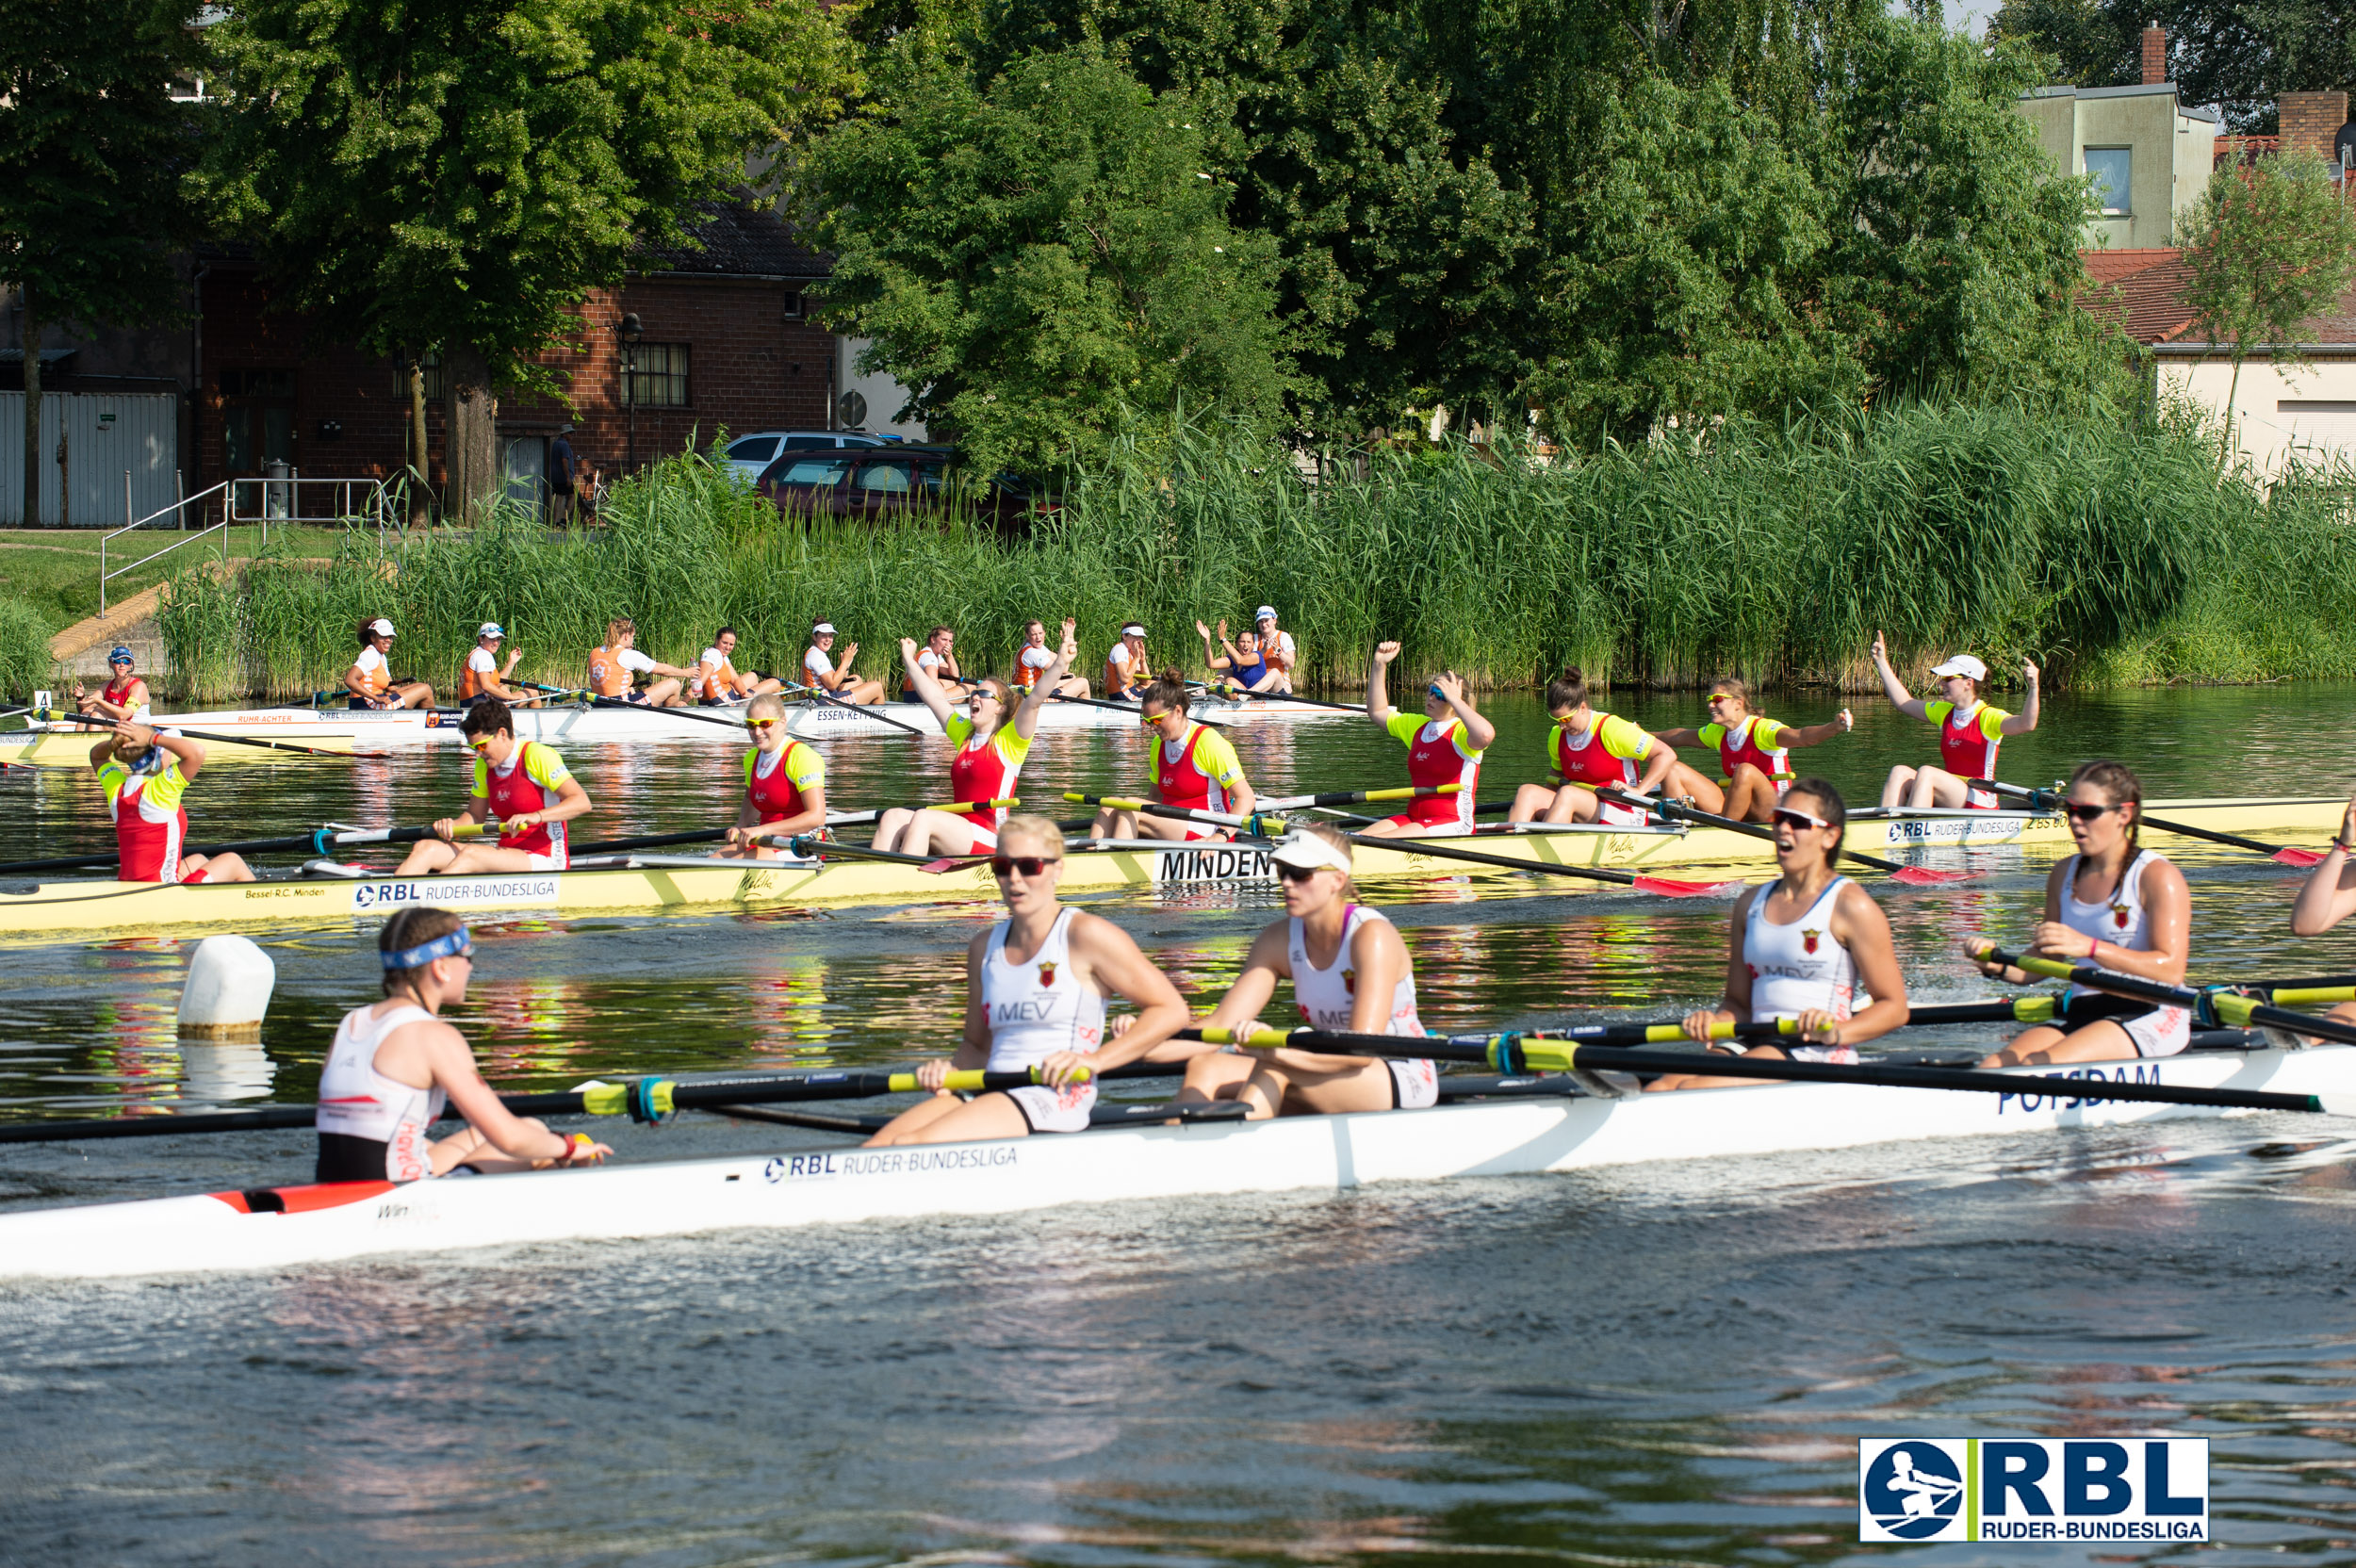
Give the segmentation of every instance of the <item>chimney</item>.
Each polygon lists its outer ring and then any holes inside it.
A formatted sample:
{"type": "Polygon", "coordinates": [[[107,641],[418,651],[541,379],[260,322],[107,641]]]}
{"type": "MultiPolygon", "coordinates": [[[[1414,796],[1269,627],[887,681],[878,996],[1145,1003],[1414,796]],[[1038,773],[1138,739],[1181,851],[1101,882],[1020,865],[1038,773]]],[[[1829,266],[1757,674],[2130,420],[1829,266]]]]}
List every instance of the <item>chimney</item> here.
{"type": "Polygon", "coordinates": [[[2148,24],[2141,36],[2141,79],[2144,86],[2165,85],[2168,81],[2168,33],[2155,22],[2148,24]]]}
{"type": "Polygon", "coordinates": [[[2311,153],[2329,162],[2334,158],[2337,133],[2348,117],[2348,94],[2342,91],[2284,92],[2278,97],[2280,148],[2284,154],[2311,153]]]}

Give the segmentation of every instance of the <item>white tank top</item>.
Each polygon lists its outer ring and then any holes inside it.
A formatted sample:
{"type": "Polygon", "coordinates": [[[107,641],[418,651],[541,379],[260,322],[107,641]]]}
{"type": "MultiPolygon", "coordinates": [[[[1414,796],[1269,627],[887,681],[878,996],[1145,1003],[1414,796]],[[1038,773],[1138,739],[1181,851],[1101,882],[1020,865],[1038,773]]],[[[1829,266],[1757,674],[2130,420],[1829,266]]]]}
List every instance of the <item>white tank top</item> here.
{"type": "Polygon", "coordinates": [[[428,1131],[445,1105],[442,1087],[419,1088],[386,1077],[375,1070],[374,1055],[384,1038],[403,1025],[434,1017],[422,1007],[408,1004],[372,1020],[369,1006],[353,1009],[339,1023],[319,1080],[317,1130],[386,1144],[388,1180],[414,1181],[431,1175],[428,1131]]]}
{"type": "Polygon", "coordinates": [[[1012,965],[1005,955],[1011,922],[1002,922],[992,930],[981,970],[982,1000],[990,1029],[990,1071],[1021,1070],[1037,1065],[1057,1051],[1094,1053],[1104,1038],[1105,1008],[1103,997],[1072,973],[1068,951],[1070,928],[1075,910],[1064,908],[1039,952],[1026,964],[1012,965]]]}
{"type": "MultiPolygon", "coordinates": [[[[1347,1031],[1352,1027],[1356,978],[1351,952],[1355,937],[1365,921],[1388,921],[1377,910],[1355,905],[1350,906],[1333,968],[1317,970],[1308,956],[1302,920],[1296,916],[1289,921],[1288,956],[1297,1004],[1304,1021],[1319,1030],[1347,1031]]],[[[1387,1025],[1382,1032],[1396,1036],[1423,1036],[1426,1032],[1419,1020],[1412,965],[1395,985],[1387,1025]]]]}
{"type": "Polygon", "coordinates": [[[1837,876],[1798,920],[1787,924],[1772,923],[1763,914],[1775,883],[1761,884],[1749,906],[1743,935],[1743,958],[1751,977],[1750,1016],[1756,1021],[1794,1018],[1807,1009],[1820,1009],[1841,1019],[1850,1018],[1857,982],[1857,967],[1847,949],[1834,938],[1830,926],[1836,898],[1850,878],[1837,876]]]}
{"type": "MultiPolygon", "coordinates": [[[[2110,898],[2095,903],[2082,902],[2077,895],[2077,879],[2083,857],[2074,854],[2064,862],[2061,923],[2095,940],[2129,951],[2149,951],[2151,943],[2149,915],[2141,896],[2140,880],[2148,862],[2162,858],[2155,850],[2144,849],[2128,864],[2110,898]]],[[[2068,995],[2086,994],[2086,988],[2071,986],[2068,995]]]]}

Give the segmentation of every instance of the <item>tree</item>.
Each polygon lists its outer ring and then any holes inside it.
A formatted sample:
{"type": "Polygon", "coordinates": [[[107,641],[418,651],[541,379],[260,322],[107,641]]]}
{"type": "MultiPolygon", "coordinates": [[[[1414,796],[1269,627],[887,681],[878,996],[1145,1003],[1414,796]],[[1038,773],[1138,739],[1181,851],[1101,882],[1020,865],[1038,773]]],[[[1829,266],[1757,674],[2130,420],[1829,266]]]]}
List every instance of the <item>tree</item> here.
{"type": "Polygon", "coordinates": [[[2237,134],[2270,134],[2277,124],[2276,94],[2285,91],[2337,90],[2356,79],[2356,5],[2349,0],[2008,0],[1989,22],[1990,38],[2016,41],[2057,60],[2063,80],[2086,87],[2134,85],[2140,82],[2140,37],[2146,23],[2155,22],[2169,33],[2169,74],[2185,103],[2220,105],[2229,129],[2237,134]]]}
{"type": "Polygon", "coordinates": [[[2241,367],[2253,350],[2264,347],[2276,364],[2307,363],[2298,349],[2300,323],[2338,300],[2356,281],[2356,218],[2320,158],[2311,155],[2284,155],[2258,159],[2249,167],[2220,166],[2186,219],[2182,259],[2189,276],[2184,298],[2196,313],[2193,325],[2210,343],[2225,345],[2233,367],[2219,455],[2221,467],[2232,450],[2233,413],[2241,367]]]}
{"type": "Polygon", "coordinates": [[[772,148],[834,112],[852,83],[848,50],[818,0],[763,0],[716,10],[671,0],[238,0],[217,40],[229,85],[230,129],[210,165],[214,191],[254,236],[260,259],[292,303],[366,351],[389,355],[404,344],[439,348],[450,397],[450,502],[457,513],[496,492],[495,397],[502,386],[555,390],[534,356],[560,335],[591,288],[617,283],[640,246],[686,244],[685,222],[744,184],[746,155],[772,148]]]}
{"type": "Polygon", "coordinates": [[[1099,50],[1088,47],[1023,57],[984,89],[954,63],[903,52],[874,106],[820,141],[810,172],[838,261],[823,304],[832,325],[873,338],[860,368],[886,369],[912,392],[901,413],[951,430],[977,468],[1052,467],[1101,448],[1127,406],[1154,412],[1215,402],[1243,418],[1274,419],[1296,383],[1286,334],[1275,317],[1275,250],[1267,237],[1233,230],[1224,216],[1233,189],[1205,168],[1202,112],[1180,93],[1152,94],[1099,50]]]}
{"type": "Polygon", "coordinates": [[[44,325],[71,320],[139,325],[164,319],[176,308],[176,282],[171,248],[185,234],[188,210],[178,188],[193,150],[193,108],[170,97],[170,83],[190,73],[199,51],[190,33],[196,8],[185,0],[78,0],[15,17],[0,33],[0,280],[17,287],[25,346],[23,520],[36,525],[41,471],[40,341],[44,325]]]}

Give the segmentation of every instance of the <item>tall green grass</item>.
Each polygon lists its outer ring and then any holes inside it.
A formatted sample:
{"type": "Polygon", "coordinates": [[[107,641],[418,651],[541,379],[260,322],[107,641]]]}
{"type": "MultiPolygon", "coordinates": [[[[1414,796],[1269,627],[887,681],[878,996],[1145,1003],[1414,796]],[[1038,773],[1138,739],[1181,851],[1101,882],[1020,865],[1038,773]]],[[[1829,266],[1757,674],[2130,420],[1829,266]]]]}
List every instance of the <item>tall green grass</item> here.
{"type": "Polygon", "coordinates": [[[401,629],[396,666],[448,690],[481,620],[504,622],[529,678],[575,681],[610,616],[634,616],[643,648],[669,663],[690,662],[724,621],[743,635],[738,665],[794,669],[813,619],[830,618],[861,645],[860,670],[890,676],[898,638],[954,625],[967,669],[1007,669],[1026,618],[1077,617],[1088,677],[1121,622],[1143,618],[1156,660],[1201,666],[1196,619],[1242,626],[1259,602],[1278,605],[1319,683],[1354,683],[1372,641],[1398,637],[1411,672],[1453,666],[1490,685],[1529,684],[1570,662],[1603,678],[1684,685],[1732,670],[1756,679],[1861,682],[1875,629],[1919,665],[1951,648],[1972,648],[2000,669],[2031,655],[2065,682],[2260,678],[2356,672],[2356,557],[2348,550],[2349,487],[2307,474],[2266,491],[2242,476],[2220,477],[2199,432],[2169,423],[2054,419],[2004,407],[1902,406],[1772,427],[1752,425],[1552,465],[1458,447],[1386,451],[1331,465],[1314,484],[1284,449],[1219,427],[1187,427],[1121,449],[1072,482],[1060,514],[1014,538],[968,521],[785,522],[722,467],[685,452],[618,487],[600,528],[553,532],[513,514],[383,548],[355,534],[327,569],[266,557],[221,583],[193,573],[172,583],[163,619],[173,688],[194,700],[336,687],[363,615],[388,614],[401,629]]]}
{"type": "Polygon", "coordinates": [[[34,689],[55,685],[56,665],[49,652],[51,632],[45,620],[33,606],[16,597],[0,598],[0,694],[12,694],[21,701],[34,689]]]}

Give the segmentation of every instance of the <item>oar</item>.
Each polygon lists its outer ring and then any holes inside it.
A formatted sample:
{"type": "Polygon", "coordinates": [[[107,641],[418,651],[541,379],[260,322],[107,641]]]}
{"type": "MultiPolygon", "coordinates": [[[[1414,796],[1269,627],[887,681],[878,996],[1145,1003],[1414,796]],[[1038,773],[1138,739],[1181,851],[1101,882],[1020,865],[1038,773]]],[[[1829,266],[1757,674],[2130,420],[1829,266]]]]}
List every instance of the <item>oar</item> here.
{"type": "MultiPolygon", "coordinates": [[[[1628,1048],[1585,1039],[1518,1034],[1420,1037],[1300,1029],[1242,1031],[1180,1030],[1181,1037],[1261,1049],[1298,1049],[1324,1054],[1480,1062],[1499,1072],[1608,1070],[1949,1090],[2052,1098],[2065,1102],[2104,1100],[2356,1116],[2356,1094],[2315,1095],[2214,1088],[2011,1071],[1861,1063],[1854,1065],[1628,1048]]],[[[1595,1025],[1598,1032],[1658,1029],[1681,1029],[1681,1025],[1595,1025]]]]}
{"type": "Polygon", "coordinates": [[[783,682],[788,690],[794,691],[823,703],[838,707],[921,738],[924,738],[924,732],[901,721],[891,718],[875,710],[873,706],[849,703],[820,689],[791,682],[783,682]]]}
{"type": "Polygon", "coordinates": [[[1352,806],[1362,804],[1426,798],[1461,792],[1464,787],[1460,782],[1433,787],[1399,787],[1370,790],[1332,792],[1263,800],[1257,803],[1262,812],[1352,806]]]}
{"type": "MultiPolygon", "coordinates": [[[[2259,840],[2154,817],[2138,811],[2138,823],[2168,833],[2264,854],[2278,863],[2304,869],[2314,867],[2325,858],[2324,853],[2295,847],[2274,845],[2259,840]]],[[[1974,779],[1966,781],[2004,796],[2023,801],[2034,811],[2061,811],[2068,806],[2067,796],[2051,790],[2025,788],[1990,779],[1974,779]]]]}
{"type": "MultiPolygon", "coordinates": [[[[208,743],[238,745],[342,760],[360,758],[382,760],[386,754],[380,752],[358,753],[308,746],[289,742],[255,739],[192,730],[177,730],[181,737],[208,743]]],[[[79,714],[54,713],[48,722],[78,724],[91,730],[104,729],[112,731],[115,722],[79,714]]],[[[172,726],[159,726],[158,728],[178,728],[172,726]]]]}
{"type": "Polygon", "coordinates": [[[742,720],[726,718],[699,712],[691,708],[655,707],[649,704],[630,703],[621,698],[596,695],[589,698],[592,707],[616,709],[672,717],[685,718],[699,722],[723,726],[743,734],[750,735],[742,720]]]}
{"type": "Polygon", "coordinates": [[[2090,961],[2076,963],[2010,953],[1985,939],[1970,945],[1973,957],[2053,978],[2066,979],[2080,987],[2160,1006],[2183,1006],[2201,1027],[2268,1028],[2345,1044],[2356,1044],[2356,1024],[2292,1010],[2279,1004],[2288,1000],[2334,1001],[2336,988],[2283,988],[2274,991],[2268,1004],[2216,987],[2197,988],[2169,984],[2104,968],[2090,961]]]}
{"type": "MultiPolygon", "coordinates": [[[[623,839],[576,846],[572,852],[575,856],[605,854],[724,840],[731,829],[716,828],[623,839]]],[[[1023,804],[1019,796],[987,801],[928,805],[909,808],[962,813],[982,809],[1013,808],[1023,804]]],[[[829,813],[826,823],[828,827],[872,824],[890,808],[871,808],[853,812],[829,813]]]]}
{"type": "Polygon", "coordinates": [[[1383,837],[1352,832],[1346,835],[1353,843],[1517,871],[1532,871],[1630,887],[1637,891],[1676,898],[1710,896],[1746,885],[1742,879],[1710,883],[1661,878],[1600,868],[1572,866],[1480,854],[1448,846],[1447,841],[1429,837],[1383,837]]]}
{"type": "Polygon", "coordinates": [[[1068,791],[1061,797],[1068,802],[1131,811],[1169,820],[1185,821],[1239,831],[1250,837],[1276,837],[1284,832],[1284,819],[1266,820],[1256,813],[1249,817],[1197,808],[1175,808],[1137,798],[1097,796],[1068,791]]]}
{"type": "MultiPolygon", "coordinates": [[[[1708,825],[1772,842],[1775,839],[1772,828],[1703,810],[1668,799],[1651,800],[1602,786],[1595,791],[1598,796],[1628,807],[1643,809],[1669,822],[1681,819],[1708,825]]],[[[1935,870],[1894,862],[1842,846],[1841,857],[1890,873],[1893,880],[1910,886],[1931,886],[1975,880],[1987,874],[1981,872],[1935,870]]]]}
{"type": "MultiPolygon", "coordinates": [[[[241,856],[276,852],[325,854],[330,847],[368,844],[395,844],[415,842],[436,836],[430,825],[382,829],[318,829],[309,834],[246,841],[186,845],[182,854],[212,857],[233,852],[241,856]]],[[[47,871],[109,867],[118,864],[117,855],[109,854],[57,858],[0,864],[0,877],[47,871]]],[[[499,823],[462,824],[455,828],[453,838],[471,838],[500,831],[499,823]]]]}
{"type": "Polygon", "coordinates": [[[1274,701],[1287,701],[1335,711],[1361,714],[1366,710],[1363,705],[1348,705],[1286,693],[1244,691],[1230,694],[1239,699],[1253,699],[1274,701]]]}
{"type": "MultiPolygon", "coordinates": [[[[752,1104],[855,1099],[917,1091],[921,1087],[913,1071],[823,1070],[801,1073],[696,1080],[686,1084],[649,1076],[611,1085],[595,1082],[573,1091],[500,1096],[502,1103],[515,1116],[630,1115],[634,1121],[660,1121],[681,1110],[712,1108],[733,1103],[752,1104]]],[[[139,1116],[0,1126],[0,1144],[68,1141],[314,1127],[316,1106],[291,1105],[236,1112],[139,1116]]],[[[959,1070],[949,1072],[945,1087],[957,1092],[979,1092],[1025,1086],[1041,1082],[1037,1068],[1021,1071],[959,1070]]],[[[459,1114],[445,1107],[445,1120],[459,1114]]]]}

